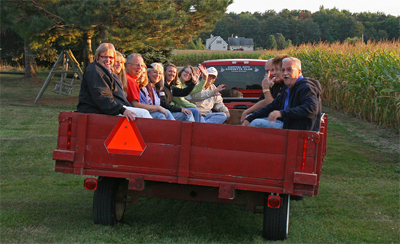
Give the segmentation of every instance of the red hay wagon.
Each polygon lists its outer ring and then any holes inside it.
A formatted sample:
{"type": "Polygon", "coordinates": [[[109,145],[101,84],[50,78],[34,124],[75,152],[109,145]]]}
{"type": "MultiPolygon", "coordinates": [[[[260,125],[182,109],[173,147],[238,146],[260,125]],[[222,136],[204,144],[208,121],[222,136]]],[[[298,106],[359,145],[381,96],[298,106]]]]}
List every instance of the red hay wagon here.
{"type": "Polygon", "coordinates": [[[85,188],[94,190],[93,207],[94,222],[97,224],[112,225],[122,220],[127,202],[134,203],[139,197],[151,197],[210,202],[228,203],[245,205],[254,213],[264,213],[263,236],[269,240],[287,239],[288,233],[290,197],[314,196],[318,194],[321,169],[326,150],[327,115],[323,115],[320,132],[248,127],[226,124],[213,124],[138,118],[133,122],[129,122],[123,117],[72,112],[61,112],[59,116],[59,126],[57,146],[53,153],[56,172],[93,176],[99,177],[85,179],[85,188]]]}

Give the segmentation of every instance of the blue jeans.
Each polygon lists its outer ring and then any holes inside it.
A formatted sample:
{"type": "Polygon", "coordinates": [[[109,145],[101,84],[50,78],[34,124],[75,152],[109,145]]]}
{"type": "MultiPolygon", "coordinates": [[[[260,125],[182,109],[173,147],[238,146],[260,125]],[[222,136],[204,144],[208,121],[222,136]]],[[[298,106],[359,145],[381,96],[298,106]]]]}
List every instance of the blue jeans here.
{"type": "Polygon", "coordinates": [[[195,121],[193,115],[193,114],[186,115],[185,113],[179,112],[173,112],[172,114],[175,119],[175,120],[184,121],[189,121],[193,122],[195,121]]]}
{"type": "Polygon", "coordinates": [[[248,125],[250,126],[257,127],[274,128],[278,129],[282,129],[283,126],[283,122],[279,120],[277,120],[274,122],[270,122],[268,119],[268,117],[264,117],[266,118],[261,118],[255,119],[248,125]]]}
{"type": "Polygon", "coordinates": [[[195,122],[200,122],[200,117],[199,110],[196,108],[185,108],[191,110],[192,113],[194,118],[195,122]]]}
{"type": "Polygon", "coordinates": [[[202,122],[210,123],[221,124],[225,122],[227,118],[226,114],[222,112],[214,112],[209,114],[205,116],[202,116],[201,118],[202,122]]]}
{"type": "Polygon", "coordinates": [[[152,112],[149,114],[155,119],[160,119],[175,120],[174,116],[172,114],[169,110],[166,109],[167,115],[167,117],[162,113],[158,111],[152,112]]]}

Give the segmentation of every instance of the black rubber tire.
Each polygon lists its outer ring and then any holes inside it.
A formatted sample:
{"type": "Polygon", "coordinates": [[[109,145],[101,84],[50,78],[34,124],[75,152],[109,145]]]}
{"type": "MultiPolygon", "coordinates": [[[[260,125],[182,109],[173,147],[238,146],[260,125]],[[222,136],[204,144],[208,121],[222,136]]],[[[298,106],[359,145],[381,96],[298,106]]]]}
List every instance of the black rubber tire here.
{"type": "Polygon", "coordinates": [[[288,236],[289,217],[290,203],[289,199],[290,199],[289,195],[280,195],[281,199],[281,207],[276,209],[277,208],[269,208],[267,203],[269,194],[265,194],[264,205],[263,231],[263,237],[269,240],[285,240],[288,236]]]}
{"type": "Polygon", "coordinates": [[[104,177],[100,177],[98,180],[97,188],[94,193],[93,200],[93,215],[95,224],[110,225],[112,226],[117,223],[122,221],[124,214],[126,206],[125,200],[127,196],[123,194],[127,187],[127,183],[126,179],[104,177]]]}

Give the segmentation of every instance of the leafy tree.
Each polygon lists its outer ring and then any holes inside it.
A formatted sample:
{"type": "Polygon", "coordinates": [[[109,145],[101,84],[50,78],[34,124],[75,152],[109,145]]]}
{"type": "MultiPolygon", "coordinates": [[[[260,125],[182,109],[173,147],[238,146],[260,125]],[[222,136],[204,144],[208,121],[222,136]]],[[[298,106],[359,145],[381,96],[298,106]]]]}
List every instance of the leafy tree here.
{"type": "Polygon", "coordinates": [[[263,29],[266,30],[266,34],[269,35],[271,35],[277,33],[281,33],[284,35],[289,35],[290,31],[289,25],[290,26],[289,22],[284,18],[281,16],[273,16],[275,17],[271,17],[266,20],[263,25],[264,25],[263,29]]]}
{"type": "Polygon", "coordinates": [[[285,48],[289,47],[293,47],[292,41],[289,39],[288,38],[285,42],[285,48]]]}
{"type": "Polygon", "coordinates": [[[274,35],[270,35],[267,40],[265,47],[268,49],[277,49],[278,46],[274,35]]]}
{"type": "Polygon", "coordinates": [[[189,49],[195,50],[196,49],[196,45],[193,41],[188,43],[186,48],[189,49]]]}
{"type": "Polygon", "coordinates": [[[250,15],[241,15],[240,30],[238,34],[238,36],[242,36],[246,38],[252,38],[254,42],[255,43],[263,43],[265,42],[262,37],[261,30],[260,21],[256,18],[250,15]]]}
{"type": "Polygon", "coordinates": [[[378,23],[379,28],[387,32],[388,36],[387,38],[390,40],[395,39],[399,39],[400,37],[400,16],[395,17],[389,15],[389,16],[379,24],[378,23]]]}
{"type": "Polygon", "coordinates": [[[388,35],[386,31],[384,30],[379,30],[377,34],[377,38],[380,40],[384,40],[388,39],[388,35]]]}
{"type": "Polygon", "coordinates": [[[273,36],[275,36],[277,47],[279,50],[282,49],[284,49],[286,46],[286,41],[284,36],[280,33],[277,33],[273,36]]]}
{"type": "Polygon", "coordinates": [[[142,56],[144,60],[146,65],[148,66],[152,63],[157,62],[159,62],[165,65],[171,62],[172,53],[172,49],[158,49],[158,50],[153,47],[149,46],[143,48],[138,50],[138,51],[142,56]]]}
{"type": "Polygon", "coordinates": [[[197,38],[195,41],[196,49],[199,50],[206,50],[206,46],[202,43],[202,39],[201,38],[197,38]]]}
{"type": "Polygon", "coordinates": [[[40,28],[44,25],[46,25],[46,21],[41,25],[37,25],[38,19],[30,17],[34,15],[35,11],[27,7],[26,1],[8,1],[6,2],[2,2],[1,11],[1,22],[2,34],[4,29],[9,29],[16,33],[20,36],[23,41],[24,52],[25,62],[25,76],[29,78],[33,77],[37,77],[35,64],[34,60],[30,46],[30,42],[32,41],[32,33],[37,33],[38,28],[40,28]]]}
{"type": "Polygon", "coordinates": [[[300,22],[301,24],[299,36],[299,42],[295,43],[296,44],[306,43],[311,42],[316,42],[320,40],[321,38],[321,32],[318,24],[314,22],[310,19],[300,22]]]}
{"type": "Polygon", "coordinates": [[[189,49],[200,50],[206,50],[206,46],[203,43],[201,38],[200,37],[195,40],[190,42],[189,42],[187,46],[185,46],[189,49]]]}
{"type": "Polygon", "coordinates": [[[1,43],[1,65],[7,65],[11,64],[12,66],[16,66],[20,67],[22,65],[24,53],[23,47],[24,43],[23,39],[19,37],[19,35],[10,29],[9,28],[7,29],[2,29],[1,31],[1,35],[0,39],[2,40],[1,43]]]}
{"type": "Polygon", "coordinates": [[[18,1],[6,1],[2,7],[2,26],[5,24],[31,43],[27,47],[36,49],[67,45],[81,49],[86,65],[93,60],[92,43],[97,45],[101,42],[112,42],[117,49],[125,53],[134,52],[147,46],[156,46],[160,48],[167,48],[173,46],[182,46],[191,41],[202,32],[210,31],[221,17],[232,0],[170,0],[158,1],[136,0],[100,0],[96,1],[90,0],[71,1],[57,0],[22,0],[18,1]]]}
{"type": "Polygon", "coordinates": [[[371,40],[373,41],[376,40],[378,33],[374,27],[372,27],[368,28],[365,32],[364,38],[366,40],[364,41],[371,40]]]}

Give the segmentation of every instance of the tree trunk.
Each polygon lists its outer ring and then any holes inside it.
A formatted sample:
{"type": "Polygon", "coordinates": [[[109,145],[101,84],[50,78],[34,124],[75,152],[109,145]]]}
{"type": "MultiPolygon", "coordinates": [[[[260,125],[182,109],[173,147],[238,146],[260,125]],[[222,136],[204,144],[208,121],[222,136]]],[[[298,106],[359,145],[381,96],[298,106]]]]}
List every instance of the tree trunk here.
{"type": "Polygon", "coordinates": [[[29,44],[27,40],[24,40],[24,44],[25,62],[25,77],[28,78],[37,78],[36,65],[35,59],[31,51],[29,44]]]}
{"type": "Polygon", "coordinates": [[[92,33],[88,32],[83,35],[84,40],[83,40],[85,44],[84,51],[84,67],[86,68],[90,63],[94,61],[92,52],[91,39],[91,34],[92,33]]]}

